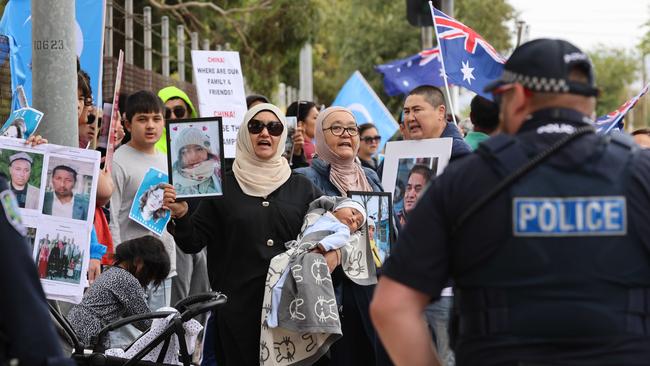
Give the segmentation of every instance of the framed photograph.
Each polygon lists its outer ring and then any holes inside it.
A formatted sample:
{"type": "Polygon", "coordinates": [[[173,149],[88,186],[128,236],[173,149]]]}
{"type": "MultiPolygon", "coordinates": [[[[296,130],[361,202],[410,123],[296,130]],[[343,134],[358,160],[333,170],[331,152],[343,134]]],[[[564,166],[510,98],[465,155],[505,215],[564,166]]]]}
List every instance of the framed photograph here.
{"type": "Polygon", "coordinates": [[[393,199],[393,208],[397,214],[400,226],[402,220],[400,215],[410,211],[414,207],[418,197],[433,177],[441,174],[448,164],[451,156],[452,138],[438,138],[436,139],[416,140],[389,142],[386,146],[382,184],[386,192],[392,193],[393,199]]]}
{"type": "Polygon", "coordinates": [[[43,153],[34,151],[28,151],[2,147],[0,150],[0,173],[6,177],[10,188],[16,197],[18,206],[22,210],[39,210],[42,182],[41,178],[44,159],[43,153]]]}
{"type": "Polygon", "coordinates": [[[218,198],[223,196],[223,169],[224,165],[222,123],[222,117],[213,117],[211,118],[202,118],[166,121],[166,128],[168,148],[168,159],[169,183],[176,188],[177,199],[182,200],[210,198],[218,198]]]}
{"type": "Polygon", "coordinates": [[[388,192],[369,192],[349,191],[348,197],[362,204],[366,211],[367,218],[365,228],[361,230],[367,242],[367,248],[370,248],[374,261],[383,264],[392,251],[394,235],[392,195],[388,192]]]}
{"type": "Polygon", "coordinates": [[[157,235],[161,236],[171,217],[171,212],[163,208],[164,185],[168,180],[167,174],[151,167],[145,175],[136,193],[130,211],[129,218],[135,221],[157,235]]]}

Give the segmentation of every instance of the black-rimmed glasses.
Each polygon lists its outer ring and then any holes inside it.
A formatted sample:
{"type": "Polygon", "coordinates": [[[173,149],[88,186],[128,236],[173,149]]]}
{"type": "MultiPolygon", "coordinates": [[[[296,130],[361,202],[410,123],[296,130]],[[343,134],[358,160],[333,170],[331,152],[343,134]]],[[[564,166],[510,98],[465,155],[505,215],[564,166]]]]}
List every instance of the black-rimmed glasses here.
{"type": "Polygon", "coordinates": [[[351,136],[357,136],[359,133],[358,128],[357,126],[351,127],[345,127],[337,125],[335,125],[328,128],[324,128],[323,131],[325,131],[329,130],[333,135],[338,136],[343,136],[344,132],[346,132],[351,136]]]}

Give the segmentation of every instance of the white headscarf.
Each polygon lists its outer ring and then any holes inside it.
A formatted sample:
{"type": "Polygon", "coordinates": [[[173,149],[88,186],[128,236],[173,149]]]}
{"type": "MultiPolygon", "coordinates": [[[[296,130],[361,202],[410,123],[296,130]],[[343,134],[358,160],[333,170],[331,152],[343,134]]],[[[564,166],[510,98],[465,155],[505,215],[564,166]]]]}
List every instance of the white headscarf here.
{"type": "Polygon", "coordinates": [[[291,170],[287,161],[282,155],[285,149],[285,145],[287,136],[287,128],[285,116],[275,105],[267,103],[263,103],[255,106],[246,112],[244,119],[238,131],[236,147],[236,156],[233,165],[233,172],[238,183],[244,193],[250,196],[261,197],[266,197],[273,192],[288,180],[291,174],[291,170]],[[248,122],[256,115],[263,111],[269,111],[275,114],[284,127],[275,153],[269,160],[262,160],[256,156],[247,127],[248,122]]]}

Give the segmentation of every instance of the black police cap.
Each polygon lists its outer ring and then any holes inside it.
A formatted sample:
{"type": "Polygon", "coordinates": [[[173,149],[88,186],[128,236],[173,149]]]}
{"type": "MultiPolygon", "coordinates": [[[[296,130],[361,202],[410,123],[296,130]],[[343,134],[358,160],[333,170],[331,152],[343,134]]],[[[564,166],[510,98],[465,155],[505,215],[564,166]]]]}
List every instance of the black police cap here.
{"type": "Polygon", "coordinates": [[[567,93],[588,96],[598,96],[599,92],[595,84],[593,68],[588,56],[579,49],[567,41],[552,39],[537,39],[523,44],[516,49],[504,65],[504,71],[500,79],[493,82],[484,88],[484,92],[490,92],[502,85],[517,83],[534,92],[567,93]],[[569,80],[570,71],[575,68],[582,70],[588,79],[587,83],[569,80]]]}

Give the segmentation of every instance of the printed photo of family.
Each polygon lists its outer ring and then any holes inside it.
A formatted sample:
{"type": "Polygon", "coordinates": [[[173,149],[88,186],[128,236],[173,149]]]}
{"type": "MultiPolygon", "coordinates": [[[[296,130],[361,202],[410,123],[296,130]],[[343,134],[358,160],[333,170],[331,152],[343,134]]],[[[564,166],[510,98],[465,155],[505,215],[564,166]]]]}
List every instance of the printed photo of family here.
{"type": "Polygon", "coordinates": [[[41,185],[41,178],[43,163],[43,154],[3,148],[0,151],[0,173],[6,177],[12,191],[17,198],[18,207],[25,209],[35,210],[39,210],[39,205],[41,185]]]}
{"type": "Polygon", "coordinates": [[[164,186],[168,180],[168,175],[153,168],[150,168],[139,187],[135,197],[130,211],[129,218],[137,222],[146,228],[159,236],[161,236],[165,228],[171,217],[171,212],[163,208],[164,186]]]}
{"type": "Polygon", "coordinates": [[[367,217],[365,234],[377,268],[381,266],[390,254],[392,240],[394,236],[392,220],[393,216],[392,203],[391,194],[386,192],[347,192],[350,198],[362,204],[366,211],[367,217]]]}
{"type": "Polygon", "coordinates": [[[170,163],[169,170],[171,174],[169,183],[175,186],[178,199],[186,199],[200,197],[218,197],[223,195],[222,182],[222,173],[223,159],[222,152],[221,119],[209,119],[199,119],[176,121],[169,121],[167,129],[169,142],[168,157],[170,163]]]}
{"type": "Polygon", "coordinates": [[[51,156],[48,161],[47,184],[43,204],[42,213],[48,215],[79,220],[87,220],[88,216],[93,211],[89,209],[90,197],[92,189],[94,163],[75,160],[55,156],[51,156]]]}
{"type": "Polygon", "coordinates": [[[80,283],[85,251],[81,249],[81,241],[75,240],[74,233],[70,232],[58,232],[54,231],[45,233],[38,241],[38,248],[35,257],[38,270],[39,278],[44,279],[76,284],[80,283]]]}

